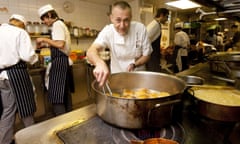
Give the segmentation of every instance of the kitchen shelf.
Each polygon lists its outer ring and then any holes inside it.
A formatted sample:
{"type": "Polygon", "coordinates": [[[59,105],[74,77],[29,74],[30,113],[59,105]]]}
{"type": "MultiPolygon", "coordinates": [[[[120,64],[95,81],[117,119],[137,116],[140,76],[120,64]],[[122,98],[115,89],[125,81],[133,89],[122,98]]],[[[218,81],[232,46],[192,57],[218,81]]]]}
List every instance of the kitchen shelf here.
{"type": "Polygon", "coordinates": [[[30,35],[31,38],[37,38],[41,37],[50,38],[50,35],[30,35]]]}
{"type": "Polygon", "coordinates": [[[95,36],[84,36],[76,37],[71,35],[72,38],[79,39],[93,39],[97,37],[95,36]]]}

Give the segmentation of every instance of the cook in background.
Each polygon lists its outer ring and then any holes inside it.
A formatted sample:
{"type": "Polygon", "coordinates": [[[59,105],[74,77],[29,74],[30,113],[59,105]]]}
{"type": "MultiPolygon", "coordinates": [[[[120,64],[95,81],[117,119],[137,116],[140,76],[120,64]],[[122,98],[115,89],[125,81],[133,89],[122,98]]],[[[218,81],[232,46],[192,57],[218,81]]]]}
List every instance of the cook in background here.
{"type": "Polygon", "coordinates": [[[226,49],[229,51],[240,51],[240,31],[238,31],[238,25],[232,25],[231,28],[233,35],[231,39],[230,40],[230,46],[226,49]]]}
{"type": "Polygon", "coordinates": [[[111,73],[123,72],[127,72],[137,70],[145,70],[145,63],[149,60],[152,49],[147,33],[146,27],[142,23],[131,21],[132,17],[132,11],[130,6],[127,2],[123,1],[119,1],[114,3],[111,7],[110,12],[110,19],[112,24],[106,25],[99,34],[98,36],[90,47],[87,52],[87,57],[90,62],[95,66],[93,73],[101,87],[105,83],[110,72],[106,63],[99,57],[98,52],[106,48],[109,48],[111,57],[110,63],[110,67],[111,73]]]}
{"type": "Polygon", "coordinates": [[[15,120],[17,111],[25,127],[29,126],[34,124],[34,120],[33,115],[36,110],[36,103],[35,103],[33,86],[27,69],[27,62],[33,64],[38,61],[38,57],[33,47],[32,48],[31,40],[28,34],[24,29],[25,27],[26,21],[24,17],[20,15],[14,14],[9,18],[9,24],[5,23],[0,26],[0,81],[0,90],[3,107],[3,112],[1,116],[0,125],[0,144],[10,144],[13,138],[15,120]]]}
{"type": "Polygon", "coordinates": [[[70,38],[70,34],[67,27],[66,26],[63,21],[59,18],[57,13],[53,7],[49,4],[42,6],[38,11],[40,18],[47,26],[52,27],[51,30],[51,38],[52,39],[43,37],[41,38],[36,38],[37,48],[41,48],[43,45],[47,45],[50,47],[51,55],[51,67],[49,72],[48,95],[48,99],[50,103],[51,103],[53,107],[53,111],[55,115],[59,115],[71,110],[71,97],[69,85],[70,81],[70,72],[69,57],[71,41],[70,38]]]}
{"type": "Polygon", "coordinates": [[[207,34],[206,37],[205,42],[214,46],[217,50],[218,51],[223,51],[223,46],[224,46],[223,42],[223,38],[221,34],[221,32],[219,32],[219,29],[221,28],[217,27],[215,29],[211,29],[207,30],[207,34]]]}
{"type": "Polygon", "coordinates": [[[182,30],[183,26],[183,23],[181,22],[177,23],[176,23],[174,27],[175,27],[175,33],[176,31],[174,38],[174,45],[175,49],[174,51],[174,55],[176,58],[176,63],[178,70],[174,72],[179,72],[185,70],[186,68],[187,70],[189,66],[188,59],[188,51],[190,48],[190,40],[188,34],[182,30]]]}
{"type": "Polygon", "coordinates": [[[154,20],[147,25],[147,29],[148,35],[150,39],[153,50],[150,60],[147,62],[146,67],[148,71],[160,72],[161,68],[160,67],[160,62],[161,54],[160,49],[161,43],[160,45],[161,37],[161,24],[166,24],[164,23],[168,20],[169,10],[165,8],[159,8],[157,11],[156,16],[155,14],[154,20]]]}
{"type": "Polygon", "coordinates": [[[235,33],[232,41],[232,48],[231,48],[227,51],[240,51],[240,31],[239,31],[235,33]]]}

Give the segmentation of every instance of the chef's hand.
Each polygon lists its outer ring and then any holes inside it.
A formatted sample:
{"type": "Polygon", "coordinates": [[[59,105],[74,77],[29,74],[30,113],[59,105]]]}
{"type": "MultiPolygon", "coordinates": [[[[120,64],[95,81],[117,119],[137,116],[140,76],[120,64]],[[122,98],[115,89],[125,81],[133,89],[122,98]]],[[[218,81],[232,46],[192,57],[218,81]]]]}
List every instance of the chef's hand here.
{"type": "Polygon", "coordinates": [[[96,79],[99,84],[100,87],[102,87],[106,82],[108,78],[110,72],[109,71],[108,67],[105,62],[101,62],[96,64],[94,69],[93,72],[94,75],[96,79]]]}
{"type": "Polygon", "coordinates": [[[136,66],[134,63],[130,63],[132,64],[129,64],[128,69],[127,67],[128,72],[135,71],[133,70],[137,67],[136,66]]]}
{"type": "Polygon", "coordinates": [[[46,38],[37,38],[36,41],[36,46],[37,48],[41,48],[46,47],[44,48],[49,47],[48,43],[46,43],[46,38]]]}

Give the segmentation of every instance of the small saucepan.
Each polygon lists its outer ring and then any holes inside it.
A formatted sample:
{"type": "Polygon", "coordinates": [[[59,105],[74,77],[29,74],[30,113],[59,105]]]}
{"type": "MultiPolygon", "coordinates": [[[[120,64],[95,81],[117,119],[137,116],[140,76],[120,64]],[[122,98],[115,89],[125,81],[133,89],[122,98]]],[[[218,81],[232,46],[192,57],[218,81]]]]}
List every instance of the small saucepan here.
{"type": "Polygon", "coordinates": [[[181,75],[177,77],[181,78],[184,82],[185,80],[185,82],[187,86],[200,85],[204,84],[204,81],[206,81],[202,78],[198,76],[188,75],[181,75]]]}

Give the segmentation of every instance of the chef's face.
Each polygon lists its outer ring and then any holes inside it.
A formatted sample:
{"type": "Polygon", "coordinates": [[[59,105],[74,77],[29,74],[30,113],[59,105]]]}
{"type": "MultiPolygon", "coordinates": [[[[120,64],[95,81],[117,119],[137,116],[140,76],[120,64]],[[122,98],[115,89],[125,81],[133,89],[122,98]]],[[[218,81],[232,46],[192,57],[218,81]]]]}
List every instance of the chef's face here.
{"type": "Polygon", "coordinates": [[[160,22],[163,24],[165,24],[168,20],[168,16],[170,15],[166,14],[168,15],[163,15],[162,13],[160,22]]]}
{"type": "Polygon", "coordinates": [[[42,22],[48,26],[52,26],[52,25],[56,19],[57,18],[53,19],[51,13],[48,12],[47,14],[43,15],[43,17],[41,17],[42,22]]]}
{"type": "Polygon", "coordinates": [[[127,8],[123,9],[117,6],[115,7],[113,7],[110,17],[110,19],[115,28],[116,31],[121,35],[126,35],[128,32],[130,26],[131,18],[132,17],[131,14],[131,9],[127,8]]]}
{"type": "Polygon", "coordinates": [[[47,17],[43,17],[42,20],[42,22],[48,26],[51,26],[52,25],[52,21],[51,18],[47,17]]]}

